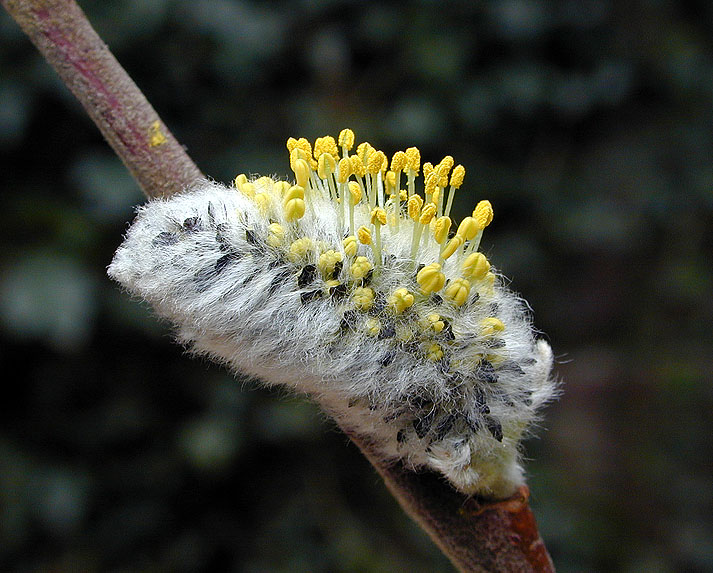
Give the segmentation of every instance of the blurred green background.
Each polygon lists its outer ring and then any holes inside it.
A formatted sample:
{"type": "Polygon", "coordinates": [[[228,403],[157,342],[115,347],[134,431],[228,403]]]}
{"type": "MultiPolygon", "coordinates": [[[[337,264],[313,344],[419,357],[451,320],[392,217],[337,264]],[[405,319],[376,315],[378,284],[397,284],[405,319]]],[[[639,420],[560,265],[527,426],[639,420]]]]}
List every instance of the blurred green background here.
{"type": "MultiPolygon", "coordinates": [[[[416,144],[427,161],[450,154],[467,168],[466,183],[457,200],[458,218],[480,198],[490,198],[497,217],[484,237],[483,248],[533,307],[535,321],[554,347],[565,394],[548,409],[538,437],[526,443],[533,510],[559,571],[713,571],[713,271],[713,3],[702,1],[527,1],[373,3],[338,1],[121,0],[80,2],[96,28],[200,167],[217,180],[228,181],[238,172],[289,175],[285,139],[336,134],[346,126],[388,153],[416,144]]],[[[0,362],[5,378],[0,420],[0,570],[217,571],[450,571],[450,566],[420,530],[405,517],[360,454],[313,405],[236,379],[219,368],[186,357],[146,306],[129,299],[104,273],[142,195],[85,114],[4,11],[0,15],[0,176],[4,214],[0,228],[0,362]]]]}

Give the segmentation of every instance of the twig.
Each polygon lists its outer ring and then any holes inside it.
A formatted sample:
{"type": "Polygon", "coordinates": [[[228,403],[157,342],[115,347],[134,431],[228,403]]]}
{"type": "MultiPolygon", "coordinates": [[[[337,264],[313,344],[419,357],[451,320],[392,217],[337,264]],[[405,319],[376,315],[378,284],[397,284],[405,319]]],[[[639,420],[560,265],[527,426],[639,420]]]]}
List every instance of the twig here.
{"type": "MultiPolygon", "coordinates": [[[[181,191],[203,175],[166,127],[140,91],[119,64],[93,29],[76,3],[71,0],[0,0],[3,6],[17,22],[83,105],[148,197],[166,196],[181,191]]],[[[389,489],[409,515],[419,523],[457,568],[463,571],[554,572],[552,562],[538,533],[534,517],[528,505],[528,490],[525,485],[510,499],[497,501],[469,498],[457,492],[434,473],[409,471],[400,464],[386,465],[367,441],[344,428],[345,432],[357,445],[381,475],[389,489]]]]}
{"type": "Polygon", "coordinates": [[[201,172],[163,123],[147,100],[96,33],[74,0],[0,0],[3,5],[82,104],[111,146],[149,197],[169,195],[182,189],[202,177],[201,172]]]}

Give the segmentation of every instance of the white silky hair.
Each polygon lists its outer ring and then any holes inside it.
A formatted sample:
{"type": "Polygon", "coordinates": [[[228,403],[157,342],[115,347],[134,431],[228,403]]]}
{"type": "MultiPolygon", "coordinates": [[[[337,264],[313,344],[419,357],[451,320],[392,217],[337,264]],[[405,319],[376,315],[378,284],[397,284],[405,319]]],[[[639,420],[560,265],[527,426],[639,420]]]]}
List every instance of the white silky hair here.
{"type": "MultiPolygon", "coordinates": [[[[400,287],[417,293],[414,263],[410,256],[413,221],[404,218],[398,231],[386,226],[382,227],[383,265],[376,263],[372,250],[361,244],[357,256],[366,256],[375,267],[369,279],[377,304],[368,312],[355,308],[351,295],[361,282],[349,279],[349,258],[342,243],[346,233],[338,202],[314,194],[299,222],[287,220],[278,200],[267,215],[254,200],[237,190],[206,180],[180,194],[143,205],[109,267],[109,275],[132,294],[149,302],[157,314],[175,325],[177,339],[189,349],[269,385],[278,385],[311,395],[342,427],[371,440],[386,461],[401,461],[410,468],[426,467],[441,473],[463,493],[505,498],[524,482],[519,444],[543,405],[553,397],[552,352],[545,340],[536,340],[525,303],[496,280],[490,288],[474,286],[466,304],[457,307],[440,297],[417,296],[416,303],[403,315],[396,315],[382,301],[400,287]],[[344,261],[329,281],[316,270],[320,255],[329,248],[340,253],[344,261]],[[424,334],[423,317],[436,312],[448,323],[447,333],[424,334]],[[299,261],[289,257],[289,243],[302,237],[311,238],[311,246],[299,261]],[[286,235],[282,246],[268,243],[271,222],[284,227],[286,235]],[[506,328],[495,336],[483,333],[483,319],[498,318],[506,328]],[[444,349],[444,359],[427,359],[424,347],[435,343],[444,349]],[[364,326],[369,318],[382,326],[378,336],[364,326]]],[[[437,245],[421,245],[415,262],[429,262],[438,256],[437,245]]],[[[454,257],[442,266],[447,279],[457,279],[459,266],[454,257]]],[[[357,225],[369,222],[369,209],[356,209],[357,225]]]]}

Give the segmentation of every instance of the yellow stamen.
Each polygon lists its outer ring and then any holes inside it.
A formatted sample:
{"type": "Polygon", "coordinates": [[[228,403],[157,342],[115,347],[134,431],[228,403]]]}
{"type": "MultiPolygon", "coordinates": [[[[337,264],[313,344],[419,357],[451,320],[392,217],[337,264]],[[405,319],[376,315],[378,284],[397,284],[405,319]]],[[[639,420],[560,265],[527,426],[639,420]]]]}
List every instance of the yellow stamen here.
{"type": "Polygon", "coordinates": [[[492,222],[494,214],[493,211],[492,206],[489,201],[485,200],[481,200],[477,205],[473,212],[473,217],[477,222],[480,229],[481,230],[488,226],[492,222]]]}
{"type": "Polygon", "coordinates": [[[457,278],[449,284],[445,291],[445,297],[457,306],[462,306],[467,301],[470,291],[470,282],[464,278],[457,278]]]}
{"type": "Polygon", "coordinates": [[[443,288],[445,281],[445,275],[441,272],[441,265],[437,263],[433,263],[426,266],[417,273],[417,281],[423,294],[427,295],[433,292],[436,292],[443,288]]]}
{"type": "Polygon", "coordinates": [[[351,165],[351,170],[353,174],[359,177],[363,177],[366,173],[366,168],[363,161],[358,155],[353,155],[349,157],[351,165]]]}
{"type": "Polygon", "coordinates": [[[438,244],[443,245],[448,237],[448,234],[452,223],[450,217],[444,216],[436,219],[433,231],[435,240],[438,244]]]}
{"type": "Polygon", "coordinates": [[[407,167],[411,172],[412,170],[416,176],[419,172],[421,159],[420,155],[420,151],[415,147],[411,147],[406,149],[405,153],[407,157],[407,167]]]}
{"type": "Polygon", "coordinates": [[[305,258],[308,253],[313,249],[313,241],[308,237],[304,237],[291,243],[289,250],[288,259],[292,262],[298,262],[305,258]]]}
{"type": "Polygon", "coordinates": [[[459,235],[455,235],[447,244],[443,250],[440,255],[443,260],[447,259],[455,253],[459,247],[463,245],[464,241],[463,237],[459,235]]]}
{"type": "Polygon", "coordinates": [[[338,168],[337,183],[345,183],[351,174],[352,173],[351,164],[348,158],[342,158],[338,164],[338,168]]]}
{"type": "Polygon", "coordinates": [[[409,199],[407,205],[407,211],[410,218],[417,222],[419,219],[424,200],[418,195],[412,195],[409,199]]]}
{"type": "Polygon", "coordinates": [[[325,277],[329,277],[334,273],[336,265],[344,260],[341,252],[330,249],[320,255],[318,263],[318,267],[325,277]]]}
{"type": "Polygon", "coordinates": [[[370,222],[375,225],[378,224],[385,225],[387,221],[386,213],[384,209],[376,207],[371,211],[370,222]]]}
{"type": "Polygon", "coordinates": [[[381,325],[380,321],[376,318],[370,317],[372,318],[367,319],[365,323],[365,330],[368,335],[373,337],[378,336],[381,331],[381,325]]]}
{"type": "Polygon", "coordinates": [[[442,359],[444,354],[442,348],[436,343],[432,343],[429,347],[426,353],[426,357],[430,360],[434,361],[438,361],[442,359]]]}
{"type": "Polygon", "coordinates": [[[318,174],[321,179],[326,179],[332,175],[335,172],[336,164],[334,157],[329,153],[325,152],[320,155],[318,162],[318,174]]]}
{"type": "Polygon", "coordinates": [[[405,288],[399,288],[393,292],[393,294],[389,296],[387,302],[389,308],[398,314],[402,313],[408,308],[412,306],[414,302],[414,296],[405,288]]]}
{"type": "Polygon", "coordinates": [[[235,177],[234,182],[235,187],[240,191],[242,191],[242,187],[245,183],[249,182],[246,175],[241,173],[235,177]]]}
{"type": "Polygon", "coordinates": [[[273,223],[268,226],[268,232],[267,243],[272,247],[276,248],[282,245],[284,238],[285,233],[283,227],[277,223],[273,223]]]}
{"type": "Polygon", "coordinates": [[[357,232],[357,235],[359,242],[366,245],[371,244],[372,241],[371,232],[366,226],[360,226],[357,232]]]}
{"type": "Polygon", "coordinates": [[[398,151],[393,155],[390,167],[392,171],[396,172],[400,172],[404,170],[407,166],[408,162],[408,158],[405,152],[401,151],[398,151]]]}
{"type": "Polygon", "coordinates": [[[349,257],[352,257],[356,254],[358,246],[356,236],[351,235],[343,240],[343,246],[345,254],[349,257]]]}
{"type": "Polygon", "coordinates": [[[283,205],[286,221],[293,221],[302,218],[305,212],[304,190],[299,184],[291,187],[283,197],[283,205]]]}
{"type": "Polygon", "coordinates": [[[373,289],[366,287],[357,287],[354,291],[352,295],[352,299],[356,307],[360,310],[367,311],[371,309],[373,305],[374,299],[374,293],[373,289]]]}
{"type": "Polygon", "coordinates": [[[482,336],[491,336],[503,331],[505,327],[504,323],[499,319],[495,317],[490,317],[482,320],[480,324],[481,328],[482,328],[481,333],[482,336]]]}
{"type": "Polygon", "coordinates": [[[472,240],[477,234],[480,229],[479,225],[476,219],[472,217],[466,217],[460,224],[456,233],[456,234],[460,236],[465,240],[472,240]]]}
{"type": "Polygon", "coordinates": [[[437,207],[433,203],[429,203],[424,206],[420,216],[419,221],[422,225],[428,225],[433,218],[436,214],[437,207]]]}
{"type": "Polygon", "coordinates": [[[258,208],[263,215],[266,215],[269,209],[271,204],[271,200],[270,196],[266,193],[259,193],[255,195],[254,200],[258,207],[258,208]]]}
{"type": "Polygon", "coordinates": [[[347,152],[352,149],[355,141],[355,136],[354,132],[350,129],[347,128],[340,131],[338,145],[343,149],[343,153],[346,158],[347,152]]]}
{"type": "Polygon", "coordinates": [[[463,183],[465,174],[465,168],[460,164],[454,168],[450,180],[450,184],[455,190],[461,187],[463,183]]]}
{"type": "Polygon", "coordinates": [[[305,159],[297,159],[294,163],[294,171],[296,180],[296,184],[306,190],[308,184],[311,170],[310,166],[305,159]]]}
{"type": "Polygon", "coordinates": [[[474,280],[482,280],[490,270],[490,265],[486,257],[481,252],[470,254],[462,264],[462,270],[465,278],[468,278],[474,280]]]}
{"type": "Polygon", "coordinates": [[[437,334],[441,332],[445,326],[444,320],[441,320],[441,316],[437,313],[432,313],[427,316],[426,324],[427,328],[434,330],[437,334]]]}
{"type": "Polygon", "coordinates": [[[353,279],[356,280],[363,279],[373,268],[371,264],[367,258],[362,256],[358,256],[355,260],[350,267],[350,273],[353,279]]]}

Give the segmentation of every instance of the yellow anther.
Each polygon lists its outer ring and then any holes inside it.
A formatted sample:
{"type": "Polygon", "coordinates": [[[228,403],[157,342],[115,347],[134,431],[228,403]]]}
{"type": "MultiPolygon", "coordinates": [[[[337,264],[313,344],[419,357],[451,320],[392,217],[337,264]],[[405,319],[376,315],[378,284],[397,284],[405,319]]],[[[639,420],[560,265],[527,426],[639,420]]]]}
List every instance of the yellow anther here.
{"type": "Polygon", "coordinates": [[[254,196],[254,200],[258,207],[261,213],[266,214],[271,204],[271,200],[270,196],[266,193],[258,193],[254,196]]]}
{"type": "Polygon", "coordinates": [[[431,195],[431,200],[434,204],[438,205],[441,194],[442,193],[440,188],[436,187],[433,191],[431,195]]]}
{"type": "Polygon", "coordinates": [[[418,195],[413,195],[408,199],[407,208],[409,217],[415,221],[418,221],[420,216],[422,205],[423,207],[423,199],[418,195]]]}
{"type": "Polygon", "coordinates": [[[493,272],[488,272],[485,276],[483,280],[485,284],[486,288],[485,293],[488,294],[492,294],[493,289],[496,277],[493,272]]]}
{"type": "Polygon", "coordinates": [[[341,131],[339,135],[338,145],[348,151],[352,149],[355,141],[355,136],[354,132],[350,129],[346,128],[341,131]]]}
{"type": "Polygon", "coordinates": [[[391,196],[396,193],[396,172],[389,170],[386,174],[384,178],[385,190],[387,195],[391,196]]]}
{"type": "Polygon", "coordinates": [[[491,222],[493,218],[493,211],[492,206],[489,201],[485,200],[481,200],[477,205],[473,212],[473,217],[477,221],[478,225],[481,230],[488,226],[491,222]]]}
{"type": "Polygon", "coordinates": [[[365,166],[368,164],[368,159],[371,154],[376,150],[371,144],[367,142],[363,142],[357,146],[356,153],[357,155],[362,161],[365,166]]]}
{"type": "Polygon", "coordinates": [[[366,226],[361,226],[357,231],[357,236],[360,243],[368,245],[372,242],[371,232],[366,226]]]}
{"type": "Polygon", "coordinates": [[[297,262],[305,258],[305,256],[313,249],[313,242],[308,236],[295,241],[290,245],[288,257],[291,262],[297,262]]]}
{"type": "Polygon", "coordinates": [[[371,317],[365,321],[365,327],[366,333],[370,336],[378,336],[381,331],[381,325],[380,321],[376,318],[371,317]]]}
{"type": "Polygon", "coordinates": [[[379,207],[372,209],[371,214],[370,220],[371,224],[377,225],[375,224],[385,225],[387,221],[386,212],[383,208],[377,208],[379,207]]]}
{"type": "Polygon", "coordinates": [[[286,146],[290,154],[297,146],[297,141],[295,138],[291,137],[287,139],[286,146]]]}
{"type": "Polygon", "coordinates": [[[436,169],[440,177],[446,176],[447,177],[454,164],[454,160],[452,156],[445,156],[438,165],[436,169]]]}
{"type": "Polygon", "coordinates": [[[462,306],[467,301],[470,291],[470,282],[464,278],[457,278],[449,284],[445,291],[445,296],[457,306],[462,306]]]}
{"type": "Polygon", "coordinates": [[[426,195],[432,195],[436,189],[438,181],[437,177],[433,172],[428,175],[425,174],[425,170],[424,168],[425,186],[425,191],[426,195]]]}
{"type": "Polygon", "coordinates": [[[352,181],[348,183],[348,188],[350,195],[350,201],[352,205],[356,205],[361,200],[362,196],[362,191],[361,186],[356,182],[352,181]]]}
{"type": "Polygon", "coordinates": [[[444,216],[436,219],[433,231],[435,240],[438,244],[442,244],[446,241],[452,223],[450,217],[444,216]]]}
{"type": "Polygon", "coordinates": [[[445,280],[445,276],[441,271],[441,265],[437,263],[433,263],[426,266],[417,273],[417,281],[423,294],[428,294],[439,291],[444,286],[445,280]]]}
{"type": "Polygon", "coordinates": [[[495,317],[489,317],[484,319],[480,323],[482,336],[491,336],[503,331],[505,327],[504,323],[499,319],[495,317]]]}
{"type": "Polygon", "coordinates": [[[338,168],[337,183],[345,183],[351,174],[352,172],[351,163],[348,158],[342,158],[338,164],[338,168]]]}
{"type": "Polygon", "coordinates": [[[408,162],[408,158],[405,152],[401,151],[397,151],[392,158],[390,167],[392,171],[397,172],[403,171],[407,166],[408,162]]]}
{"type": "Polygon", "coordinates": [[[326,179],[334,173],[336,166],[336,162],[333,156],[329,152],[325,152],[320,155],[318,163],[318,176],[322,179],[326,179]]]}
{"type": "Polygon", "coordinates": [[[479,252],[475,252],[468,256],[463,263],[462,270],[465,277],[474,280],[482,280],[490,270],[490,265],[485,255],[479,252]]]}
{"type": "Polygon", "coordinates": [[[385,169],[388,164],[388,160],[385,154],[381,151],[375,151],[368,156],[367,163],[367,172],[373,175],[375,175],[384,169],[385,169]]]}
{"type": "Polygon", "coordinates": [[[241,191],[242,191],[242,187],[245,183],[249,182],[246,175],[241,173],[235,177],[234,182],[235,188],[241,191]]]}
{"type": "Polygon", "coordinates": [[[290,153],[290,167],[294,172],[295,167],[295,163],[298,159],[302,159],[310,163],[312,159],[303,149],[299,148],[294,148],[290,153]]]}
{"type": "Polygon", "coordinates": [[[289,222],[297,220],[303,217],[305,213],[306,206],[304,200],[299,198],[295,198],[288,201],[283,202],[284,206],[285,219],[289,222]]]}
{"type": "Polygon", "coordinates": [[[420,151],[415,147],[411,147],[406,149],[405,153],[407,157],[407,168],[417,174],[419,173],[421,159],[420,155],[420,151]]]}
{"type": "Polygon", "coordinates": [[[312,157],[312,148],[310,142],[305,138],[299,138],[296,142],[296,147],[304,151],[307,157],[312,157]]]}
{"type": "Polygon", "coordinates": [[[399,191],[399,200],[402,201],[406,201],[408,197],[407,191],[402,189],[402,190],[399,191]]]}
{"type": "Polygon", "coordinates": [[[311,170],[310,166],[305,159],[297,159],[294,163],[294,171],[297,185],[306,188],[308,184],[311,170]]]}
{"type": "Polygon", "coordinates": [[[436,205],[432,203],[429,203],[424,206],[419,219],[419,222],[424,225],[428,225],[435,215],[436,215],[437,209],[436,205]]]}
{"type": "Polygon", "coordinates": [[[445,326],[444,320],[441,320],[441,316],[437,313],[432,313],[427,316],[427,323],[428,327],[432,329],[437,333],[441,332],[445,326]]]}
{"type": "Polygon", "coordinates": [[[399,288],[392,293],[388,298],[387,302],[390,309],[399,314],[414,304],[414,296],[405,288],[399,288]]]}
{"type": "Polygon", "coordinates": [[[318,263],[318,267],[325,276],[331,275],[334,271],[337,264],[343,260],[343,256],[341,252],[330,249],[320,255],[318,263]]]}
{"type": "Polygon", "coordinates": [[[346,256],[352,257],[356,254],[358,245],[357,240],[355,236],[352,235],[347,237],[343,241],[343,246],[346,256]]]}
{"type": "Polygon", "coordinates": [[[372,265],[366,257],[360,256],[355,258],[355,260],[350,267],[350,273],[353,279],[357,280],[362,279],[367,276],[372,269],[372,265]]]}
{"type": "Polygon", "coordinates": [[[339,158],[339,153],[336,142],[332,136],[326,136],[319,138],[315,141],[314,150],[314,156],[318,161],[323,153],[327,153],[333,156],[335,163],[339,158]]]}
{"type": "Polygon", "coordinates": [[[290,187],[283,197],[283,204],[285,204],[289,201],[296,198],[303,199],[305,194],[304,192],[304,188],[298,185],[295,185],[290,187]]]}
{"type": "Polygon", "coordinates": [[[433,165],[429,162],[427,162],[423,164],[423,175],[424,181],[427,181],[430,175],[433,173],[434,169],[433,165]]]}
{"type": "Polygon", "coordinates": [[[460,247],[464,244],[464,240],[462,236],[458,235],[452,237],[446,246],[441,254],[442,259],[447,259],[455,253],[459,247],[460,247]]]}
{"type": "Polygon", "coordinates": [[[395,324],[395,336],[398,341],[406,343],[410,342],[414,337],[414,331],[409,325],[401,323],[395,324]]]}
{"type": "Polygon", "coordinates": [[[481,228],[478,223],[476,219],[472,217],[466,217],[460,224],[456,233],[459,236],[466,240],[472,240],[476,236],[478,232],[481,228]]]}
{"type": "Polygon", "coordinates": [[[259,190],[260,192],[264,192],[268,193],[273,190],[274,185],[274,181],[271,177],[263,176],[254,181],[255,188],[259,190]]]}
{"type": "Polygon", "coordinates": [[[352,295],[352,299],[356,307],[361,310],[366,311],[370,310],[372,308],[374,301],[374,292],[371,288],[367,287],[359,287],[354,290],[352,295]]]}
{"type": "Polygon", "coordinates": [[[242,184],[241,189],[240,189],[242,193],[248,197],[253,198],[255,195],[255,188],[254,184],[250,182],[247,182],[242,184]]]}
{"type": "Polygon", "coordinates": [[[349,157],[351,165],[351,172],[355,175],[362,177],[366,174],[366,168],[361,158],[357,155],[353,155],[349,157]]]}
{"type": "Polygon", "coordinates": [[[284,196],[287,192],[292,186],[289,182],[285,181],[279,181],[274,183],[273,190],[279,196],[284,196]]]}
{"type": "Polygon", "coordinates": [[[460,164],[454,168],[450,180],[450,185],[455,188],[459,188],[463,184],[465,173],[465,168],[460,164]]]}
{"type": "Polygon", "coordinates": [[[442,359],[444,354],[442,348],[436,343],[432,343],[428,348],[426,353],[426,357],[430,360],[434,361],[438,361],[442,359]]]}
{"type": "Polygon", "coordinates": [[[277,247],[281,245],[284,239],[285,234],[284,229],[279,223],[273,223],[268,226],[268,234],[267,241],[269,245],[273,247],[277,247]]]}

